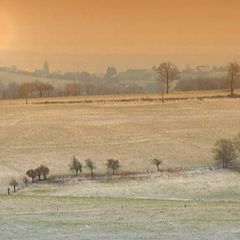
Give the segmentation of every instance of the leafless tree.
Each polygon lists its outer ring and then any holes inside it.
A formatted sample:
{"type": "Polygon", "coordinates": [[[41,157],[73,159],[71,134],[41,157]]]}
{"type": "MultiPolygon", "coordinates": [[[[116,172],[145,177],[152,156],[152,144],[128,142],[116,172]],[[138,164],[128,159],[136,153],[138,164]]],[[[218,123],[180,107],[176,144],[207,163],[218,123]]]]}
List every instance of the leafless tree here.
{"type": "Polygon", "coordinates": [[[91,159],[87,159],[85,160],[86,164],[86,167],[90,169],[91,173],[91,177],[94,178],[94,174],[93,170],[96,168],[92,160],[91,159]]]}
{"type": "MultiPolygon", "coordinates": [[[[166,93],[169,93],[171,87],[174,81],[178,79],[180,74],[180,72],[176,65],[170,62],[164,62],[160,64],[159,67],[153,69],[157,70],[156,71],[158,75],[157,80],[160,82],[161,86],[160,85],[161,89],[162,92],[166,91],[166,93]]],[[[163,99],[163,96],[162,97],[163,99]]]]}
{"type": "Polygon", "coordinates": [[[237,158],[237,154],[236,149],[234,143],[232,139],[223,139],[225,138],[218,140],[215,145],[215,147],[213,150],[215,154],[215,160],[216,160],[220,163],[221,163],[223,168],[228,168],[230,164],[232,164],[237,158]]]}
{"type": "Polygon", "coordinates": [[[18,185],[18,183],[16,179],[12,179],[9,184],[11,186],[13,186],[14,190],[14,194],[16,192],[16,188],[18,185]]]}
{"type": "Polygon", "coordinates": [[[18,94],[20,97],[24,97],[26,100],[26,104],[28,104],[28,99],[29,95],[33,90],[33,85],[30,83],[24,83],[19,87],[18,94]]]}
{"type": "Polygon", "coordinates": [[[231,97],[235,96],[234,95],[234,87],[235,83],[238,79],[240,74],[240,66],[234,59],[234,61],[229,63],[227,67],[229,80],[230,84],[231,97]]]}
{"type": "Polygon", "coordinates": [[[4,91],[3,92],[3,97],[7,99],[8,98],[12,98],[14,99],[18,97],[18,95],[19,87],[20,87],[18,83],[14,82],[10,82],[6,87],[4,91]]]}
{"type": "Polygon", "coordinates": [[[160,170],[159,166],[162,164],[162,161],[158,159],[153,159],[152,162],[152,164],[156,166],[157,167],[157,171],[161,171],[160,170]]]}
{"type": "Polygon", "coordinates": [[[75,171],[75,175],[78,176],[78,172],[82,172],[82,165],[80,161],[74,156],[73,155],[72,160],[69,166],[71,171],[75,171]]]}
{"type": "Polygon", "coordinates": [[[121,166],[119,161],[117,160],[112,159],[108,159],[106,164],[108,168],[112,170],[112,174],[114,175],[116,170],[118,170],[121,166]]]}
{"type": "Polygon", "coordinates": [[[74,83],[67,83],[66,85],[65,83],[64,89],[65,95],[68,96],[76,96],[81,95],[81,89],[80,84],[74,83]]]}
{"type": "Polygon", "coordinates": [[[38,81],[36,81],[32,83],[32,87],[34,91],[35,90],[38,91],[41,98],[43,97],[43,93],[46,92],[52,91],[54,88],[51,84],[45,83],[38,81]]]}

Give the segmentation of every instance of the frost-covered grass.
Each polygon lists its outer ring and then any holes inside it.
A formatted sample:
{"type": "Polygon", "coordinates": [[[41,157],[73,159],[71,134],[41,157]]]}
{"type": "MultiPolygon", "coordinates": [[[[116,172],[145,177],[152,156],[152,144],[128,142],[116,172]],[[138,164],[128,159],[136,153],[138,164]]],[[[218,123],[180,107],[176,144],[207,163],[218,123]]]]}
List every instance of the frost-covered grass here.
{"type": "Polygon", "coordinates": [[[187,172],[182,176],[164,176],[157,174],[152,174],[147,178],[138,178],[131,180],[124,179],[116,181],[93,181],[85,179],[79,179],[79,181],[73,179],[59,183],[47,183],[35,184],[25,189],[21,190],[18,194],[36,196],[34,195],[53,196],[66,196],[89,197],[113,197],[118,198],[118,197],[143,199],[176,200],[213,200],[240,201],[240,172],[235,172],[219,170],[212,171],[199,173],[187,172]]]}
{"type": "Polygon", "coordinates": [[[186,240],[201,239],[239,239],[240,235],[239,219],[240,215],[240,211],[239,202],[209,202],[187,201],[165,201],[133,199],[111,198],[95,198],[32,196],[0,196],[0,223],[1,239],[74,239],[169,239],[173,240],[178,239],[188,239],[186,240]]]}

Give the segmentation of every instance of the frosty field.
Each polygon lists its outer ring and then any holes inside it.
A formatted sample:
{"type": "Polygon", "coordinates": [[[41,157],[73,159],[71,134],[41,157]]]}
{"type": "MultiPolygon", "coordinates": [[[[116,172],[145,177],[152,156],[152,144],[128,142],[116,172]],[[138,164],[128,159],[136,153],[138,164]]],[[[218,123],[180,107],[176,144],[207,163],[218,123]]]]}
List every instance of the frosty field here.
{"type": "Polygon", "coordinates": [[[186,201],[166,201],[111,198],[46,197],[20,196],[9,197],[0,196],[0,226],[1,239],[36,239],[144,239],[187,239],[192,240],[209,239],[239,239],[240,235],[239,222],[240,209],[239,202],[208,202],[186,201]]]}
{"type": "MultiPolygon", "coordinates": [[[[240,131],[240,99],[215,99],[168,101],[163,104],[158,101],[109,101],[104,97],[105,101],[95,101],[87,103],[68,103],[65,98],[61,104],[37,104],[39,100],[35,100],[31,104],[25,105],[23,100],[0,102],[0,239],[72,239],[185,239],[190,240],[211,239],[240,239],[240,173],[235,171],[216,169],[212,149],[216,140],[222,137],[231,137],[240,131]],[[97,167],[95,171],[99,174],[107,174],[105,162],[108,158],[118,159],[121,163],[120,173],[131,172],[139,174],[139,178],[108,181],[92,181],[84,177],[70,178],[69,165],[72,155],[76,155],[82,163],[88,158],[92,159],[97,167]],[[21,180],[27,169],[36,167],[41,164],[46,164],[50,169],[50,178],[56,179],[67,178],[62,182],[41,182],[19,190],[16,194],[6,195],[6,190],[11,177],[21,180]],[[162,169],[180,167],[185,169],[179,176],[157,173],[151,161],[154,157],[163,160],[162,169]]],[[[89,172],[83,168],[84,175],[89,172]]],[[[52,99],[58,103],[60,99],[52,99]]]]}

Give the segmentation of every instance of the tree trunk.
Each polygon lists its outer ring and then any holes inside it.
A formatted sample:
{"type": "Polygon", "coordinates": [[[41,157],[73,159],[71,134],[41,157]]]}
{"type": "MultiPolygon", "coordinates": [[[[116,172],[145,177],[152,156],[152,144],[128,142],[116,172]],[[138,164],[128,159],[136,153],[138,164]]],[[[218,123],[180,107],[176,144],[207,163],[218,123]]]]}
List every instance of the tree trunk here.
{"type": "Polygon", "coordinates": [[[158,173],[160,171],[159,166],[157,166],[158,173]]]}
{"type": "Polygon", "coordinates": [[[232,75],[231,82],[231,98],[232,96],[233,98],[234,92],[233,84],[234,80],[232,75]]]}
{"type": "Polygon", "coordinates": [[[14,194],[16,191],[16,186],[14,184],[13,188],[14,186],[14,194]]]}
{"type": "Polygon", "coordinates": [[[76,176],[78,176],[78,170],[76,170],[76,176]]]}
{"type": "Polygon", "coordinates": [[[166,76],[166,82],[167,86],[166,87],[167,89],[166,90],[168,95],[169,91],[169,74],[167,69],[166,71],[167,75],[166,76]]]}
{"type": "Polygon", "coordinates": [[[44,173],[43,172],[44,180],[47,180],[46,174],[44,173]]]}
{"type": "Polygon", "coordinates": [[[26,104],[28,104],[28,98],[26,96],[26,104]]]}
{"type": "Polygon", "coordinates": [[[115,169],[113,167],[112,171],[113,169],[112,173],[114,176],[115,172],[115,169]]]}
{"type": "Polygon", "coordinates": [[[225,163],[225,168],[229,167],[228,166],[228,160],[226,160],[225,163]]]}

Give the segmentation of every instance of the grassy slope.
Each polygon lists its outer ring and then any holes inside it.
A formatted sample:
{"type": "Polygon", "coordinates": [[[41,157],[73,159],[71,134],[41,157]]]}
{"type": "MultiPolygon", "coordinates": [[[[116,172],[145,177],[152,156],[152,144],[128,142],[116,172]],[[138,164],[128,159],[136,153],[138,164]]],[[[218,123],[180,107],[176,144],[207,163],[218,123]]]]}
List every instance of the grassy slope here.
{"type": "Polygon", "coordinates": [[[17,175],[22,176],[26,169],[42,163],[48,164],[53,174],[68,174],[68,165],[71,157],[74,153],[82,162],[87,158],[92,158],[96,163],[98,171],[105,171],[104,163],[107,158],[118,158],[123,165],[122,170],[142,170],[153,169],[149,161],[155,157],[164,160],[163,167],[207,165],[214,164],[212,150],[214,142],[221,137],[232,136],[240,131],[239,122],[240,116],[239,99],[221,99],[219,100],[208,100],[200,101],[196,100],[168,102],[164,104],[156,103],[120,103],[37,105],[0,105],[0,132],[0,178],[17,175]]]}

